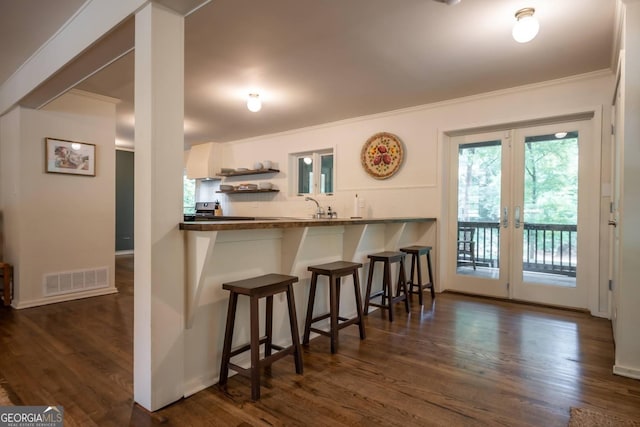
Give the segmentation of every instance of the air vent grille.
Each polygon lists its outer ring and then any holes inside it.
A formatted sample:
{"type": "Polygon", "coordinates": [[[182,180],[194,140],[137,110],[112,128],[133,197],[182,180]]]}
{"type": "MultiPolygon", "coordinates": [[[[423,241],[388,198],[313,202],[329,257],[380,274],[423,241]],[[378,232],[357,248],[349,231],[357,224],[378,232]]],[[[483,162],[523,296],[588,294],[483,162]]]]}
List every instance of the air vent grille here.
{"type": "Polygon", "coordinates": [[[108,267],[102,267],[102,268],[45,274],[43,279],[44,295],[48,296],[76,292],[99,288],[108,287],[109,283],[108,267]]]}

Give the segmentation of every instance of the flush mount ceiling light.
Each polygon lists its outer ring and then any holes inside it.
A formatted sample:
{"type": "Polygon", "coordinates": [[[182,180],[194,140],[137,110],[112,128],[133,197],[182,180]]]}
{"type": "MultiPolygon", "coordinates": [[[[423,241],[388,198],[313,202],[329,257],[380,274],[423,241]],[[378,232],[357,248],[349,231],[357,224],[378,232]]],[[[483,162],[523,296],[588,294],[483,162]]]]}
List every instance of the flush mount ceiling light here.
{"type": "Polygon", "coordinates": [[[461,0],[434,0],[434,1],[442,3],[449,5],[455,5],[461,2],[461,0]]]}
{"type": "Polygon", "coordinates": [[[534,17],[535,9],[533,8],[524,8],[517,11],[515,15],[517,21],[513,28],[512,35],[515,40],[520,43],[525,43],[530,41],[535,38],[539,30],[539,21],[534,17]]]}
{"type": "Polygon", "coordinates": [[[261,110],[262,106],[260,98],[258,93],[250,93],[248,96],[247,103],[247,107],[249,111],[253,112],[257,112],[261,110]]]}

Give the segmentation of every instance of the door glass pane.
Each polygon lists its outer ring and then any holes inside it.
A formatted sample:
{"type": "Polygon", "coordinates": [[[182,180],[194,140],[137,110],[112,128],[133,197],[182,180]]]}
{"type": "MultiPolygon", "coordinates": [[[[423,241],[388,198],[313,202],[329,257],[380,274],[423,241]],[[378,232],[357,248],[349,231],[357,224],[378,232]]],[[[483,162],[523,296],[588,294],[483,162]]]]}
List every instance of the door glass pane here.
{"type": "Polygon", "coordinates": [[[497,140],[459,145],[458,166],[458,216],[457,273],[497,279],[499,275],[500,262],[499,257],[499,240],[500,225],[502,149],[501,142],[497,140]]]}
{"type": "Polygon", "coordinates": [[[523,282],[536,283],[572,287],[576,287],[577,247],[578,170],[578,132],[563,132],[554,134],[525,137],[525,146],[523,233],[523,282]]]}

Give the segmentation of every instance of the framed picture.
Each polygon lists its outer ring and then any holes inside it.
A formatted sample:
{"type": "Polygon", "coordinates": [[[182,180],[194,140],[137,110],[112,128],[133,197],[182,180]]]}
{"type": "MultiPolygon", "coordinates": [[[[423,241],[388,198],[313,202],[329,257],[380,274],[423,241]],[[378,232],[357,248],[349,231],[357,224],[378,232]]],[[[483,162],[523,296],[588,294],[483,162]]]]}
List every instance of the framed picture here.
{"type": "Polygon", "coordinates": [[[57,173],[90,176],[95,176],[96,147],[95,144],[63,140],[51,138],[46,138],[46,173],[57,173]]]}

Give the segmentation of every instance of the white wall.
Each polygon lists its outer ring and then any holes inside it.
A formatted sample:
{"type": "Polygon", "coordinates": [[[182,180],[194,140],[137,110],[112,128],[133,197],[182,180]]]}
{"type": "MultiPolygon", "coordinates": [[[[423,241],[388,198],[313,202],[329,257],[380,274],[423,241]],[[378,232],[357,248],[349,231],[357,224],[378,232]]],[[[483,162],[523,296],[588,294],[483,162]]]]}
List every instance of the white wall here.
{"type": "Polygon", "coordinates": [[[620,266],[619,283],[615,284],[619,294],[618,299],[616,330],[616,356],[614,372],[640,379],[640,334],[637,329],[640,324],[640,265],[637,261],[640,257],[640,228],[637,223],[640,216],[640,193],[637,186],[640,181],[640,119],[640,1],[627,0],[625,8],[625,28],[623,36],[625,64],[624,75],[624,108],[623,151],[622,189],[619,226],[620,230],[620,266]]]}
{"type": "Polygon", "coordinates": [[[15,265],[15,292],[14,307],[20,308],[88,296],[115,292],[114,282],[115,184],[115,105],[111,102],[75,93],[69,93],[52,103],[44,110],[16,108],[1,118],[2,200],[1,206],[4,213],[5,243],[5,259],[15,265]],[[45,137],[96,144],[96,176],[92,177],[45,173],[45,137]],[[107,288],[78,292],[51,297],[44,297],[42,276],[46,274],[101,268],[108,267],[109,280],[107,288]]]}
{"type": "MultiPolygon", "coordinates": [[[[604,108],[603,118],[607,121],[613,86],[613,75],[607,71],[568,79],[387,113],[229,143],[225,144],[223,167],[251,167],[255,161],[272,160],[281,171],[278,175],[246,177],[246,181],[252,182],[267,179],[277,185],[281,193],[254,195],[225,195],[212,193],[209,198],[219,198],[226,208],[225,213],[243,215],[312,214],[315,205],[295,195],[289,195],[288,181],[291,174],[288,168],[288,153],[333,147],[336,154],[336,169],[337,183],[334,196],[321,197],[321,203],[325,206],[330,205],[342,216],[351,216],[355,192],[366,200],[366,216],[440,216],[443,205],[442,188],[444,131],[456,130],[550,117],[604,108]],[[405,145],[405,161],[398,173],[388,180],[376,180],[365,173],[360,163],[360,150],[370,136],[383,130],[398,135],[405,145]]],[[[600,144],[603,138],[597,134],[595,143],[600,144]]]]}

